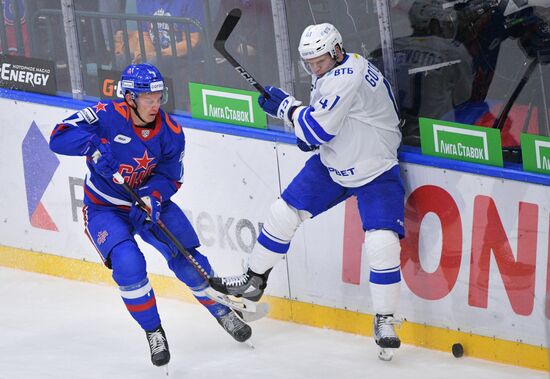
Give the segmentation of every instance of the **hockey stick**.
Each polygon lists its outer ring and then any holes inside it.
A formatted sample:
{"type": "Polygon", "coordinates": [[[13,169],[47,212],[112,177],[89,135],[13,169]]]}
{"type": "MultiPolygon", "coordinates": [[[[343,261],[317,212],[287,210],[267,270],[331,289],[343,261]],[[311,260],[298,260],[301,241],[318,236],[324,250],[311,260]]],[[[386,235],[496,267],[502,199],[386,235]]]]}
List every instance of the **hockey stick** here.
{"type": "MultiPolygon", "coordinates": [[[[210,275],[206,271],[200,264],[187,250],[171,232],[160,219],[156,222],[159,228],[184,256],[194,267],[198,272],[206,281],[210,281],[210,275]]],[[[149,208],[148,207],[143,200],[136,193],[124,180],[124,179],[120,173],[116,172],[113,176],[114,180],[125,189],[135,202],[145,211],[149,208]]]]}
{"type": "Polygon", "coordinates": [[[256,81],[250,73],[240,65],[240,63],[225,49],[225,43],[236,26],[242,14],[240,9],[234,8],[229,13],[223,23],[214,42],[214,47],[235,69],[244,79],[266,98],[270,97],[265,91],[264,87],[256,81]]]}
{"type": "Polygon", "coordinates": [[[494,121],[493,128],[496,128],[500,130],[503,128],[509,112],[515,101],[523,89],[530,77],[534,69],[538,63],[538,58],[534,58],[532,61],[527,64],[524,72],[522,76],[504,107],[502,109],[498,118],[494,121]]]}
{"type": "MultiPolygon", "coordinates": [[[[531,62],[523,64],[526,66],[524,73],[507,101],[501,111],[499,115],[495,120],[492,127],[501,130],[504,128],[509,112],[529,79],[534,69],[539,62],[536,56],[531,62]]],[[[502,147],[503,156],[505,160],[512,162],[518,163],[522,162],[521,146],[511,146],[507,147],[502,147]]],[[[525,120],[528,124],[529,119],[525,120]]]]}
{"type": "MultiPolygon", "coordinates": [[[[242,312],[241,318],[247,322],[257,320],[267,315],[269,308],[267,304],[263,303],[256,303],[246,299],[233,300],[226,295],[214,290],[209,286],[205,291],[205,295],[212,300],[227,306],[232,309],[242,312]]],[[[159,218],[156,223],[159,228],[193,266],[202,277],[209,283],[211,277],[201,265],[193,256],[179,241],[159,218]]],[[[146,212],[149,207],[126,182],[120,173],[116,171],[113,175],[115,182],[123,187],[135,202],[146,212]]],[[[101,155],[98,150],[93,154],[92,158],[95,162],[101,155]]]]}
{"type": "MultiPolygon", "coordinates": [[[[267,315],[269,309],[267,304],[263,303],[256,303],[246,299],[234,300],[223,294],[216,291],[209,286],[205,291],[205,295],[209,298],[230,308],[242,312],[242,317],[244,321],[248,322],[257,320],[267,315]]],[[[193,256],[170,231],[160,219],[156,223],[159,228],[193,266],[202,277],[209,283],[211,277],[201,265],[193,256]]],[[[125,181],[120,173],[116,172],[113,177],[117,184],[121,185],[138,205],[145,211],[149,208],[145,203],[129,185],[125,181]]],[[[94,154],[94,159],[96,159],[94,154]]]]}

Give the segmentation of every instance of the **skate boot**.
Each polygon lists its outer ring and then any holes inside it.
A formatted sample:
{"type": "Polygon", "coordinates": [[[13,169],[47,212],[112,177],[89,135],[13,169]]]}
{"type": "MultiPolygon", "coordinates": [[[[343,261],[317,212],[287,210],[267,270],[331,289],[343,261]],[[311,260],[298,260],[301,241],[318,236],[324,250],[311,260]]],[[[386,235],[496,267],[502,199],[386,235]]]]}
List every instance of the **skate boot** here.
{"type": "Polygon", "coordinates": [[[222,293],[238,297],[243,297],[255,302],[259,301],[266,287],[269,274],[271,269],[267,270],[264,274],[258,274],[249,269],[246,273],[240,275],[224,277],[215,277],[211,278],[210,283],[212,288],[222,293]]]}
{"type": "Polygon", "coordinates": [[[241,320],[241,315],[237,312],[231,309],[228,313],[218,318],[217,319],[218,323],[223,327],[225,331],[231,335],[236,341],[240,342],[244,342],[250,338],[252,333],[251,327],[241,320]]]}
{"type": "Polygon", "coordinates": [[[170,359],[170,354],[168,345],[164,330],[161,325],[157,329],[150,331],[146,331],[146,334],[150,349],[152,363],[156,366],[163,366],[169,363],[170,359]]]}
{"type": "Polygon", "coordinates": [[[392,359],[394,350],[400,347],[401,341],[395,332],[394,325],[402,323],[399,320],[395,319],[393,315],[384,315],[376,314],[374,321],[374,331],[373,333],[376,343],[379,347],[379,358],[388,361],[392,359]]]}

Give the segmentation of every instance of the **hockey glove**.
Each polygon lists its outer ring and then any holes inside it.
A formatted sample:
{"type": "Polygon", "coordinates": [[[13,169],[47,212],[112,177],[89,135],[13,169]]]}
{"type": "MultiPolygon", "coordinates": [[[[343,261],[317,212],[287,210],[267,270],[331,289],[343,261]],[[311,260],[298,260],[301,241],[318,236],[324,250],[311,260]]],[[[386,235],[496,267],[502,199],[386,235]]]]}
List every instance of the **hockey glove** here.
{"type": "Polygon", "coordinates": [[[297,146],[298,146],[301,151],[308,152],[316,150],[320,147],[315,145],[310,145],[303,141],[299,138],[297,138],[296,141],[297,146]]]}
{"type": "Polygon", "coordinates": [[[106,178],[110,178],[118,171],[120,163],[113,156],[109,142],[105,139],[101,139],[96,135],[92,135],[88,141],[81,154],[92,158],[92,165],[97,173],[106,178]]]}
{"type": "Polygon", "coordinates": [[[296,100],[295,98],[284,91],[276,87],[266,86],[265,90],[269,97],[269,99],[262,95],[259,96],[258,102],[262,109],[271,116],[277,118],[282,119],[287,124],[292,124],[291,116],[296,107],[302,104],[301,102],[296,100]]]}
{"type": "Polygon", "coordinates": [[[149,230],[153,225],[157,223],[160,218],[162,202],[162,197],[158,191],[151,191],[149,187],[144,187],[138,190],[138,194],[146,205],[145,210],[136,203],[133,204],[129,213],[129,218],[136,231],[141,232],[145,230],[149,230]]]}

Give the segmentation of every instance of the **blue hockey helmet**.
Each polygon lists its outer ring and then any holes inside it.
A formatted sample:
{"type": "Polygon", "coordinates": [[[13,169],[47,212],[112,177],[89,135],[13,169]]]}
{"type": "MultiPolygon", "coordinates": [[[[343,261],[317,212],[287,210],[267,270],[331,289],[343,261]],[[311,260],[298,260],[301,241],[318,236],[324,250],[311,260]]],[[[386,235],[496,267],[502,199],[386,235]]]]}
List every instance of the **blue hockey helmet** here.
{"type": "Polygon", "coordinates": [[[134,100],[142,93],[162,92],[162,103],[164,104],[168,100],[167,91],[163,77],[158,69],[154,66],[148,63],[141,63],[139,64],[131,64],[125,68],[121,76],[120,84],[122,92],[125,95],[128,91],[134,100]]]}

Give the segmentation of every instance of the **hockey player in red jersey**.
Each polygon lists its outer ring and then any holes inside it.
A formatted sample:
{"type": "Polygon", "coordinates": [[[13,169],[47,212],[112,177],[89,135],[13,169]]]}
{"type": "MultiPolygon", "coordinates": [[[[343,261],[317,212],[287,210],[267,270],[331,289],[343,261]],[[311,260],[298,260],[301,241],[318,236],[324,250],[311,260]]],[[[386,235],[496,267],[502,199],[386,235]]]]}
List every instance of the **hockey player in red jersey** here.
{"type": "Polygon", "coordinates": [[[185,148],[185,137],[181,126],[160,108],[166,98],[166,89],[162,75],[152,64],[137,64],[126,67],[120,81],[124,99],[106,103],[101,102],[76,113],[56,125],[51,135],[50,149],[59,154],[74,156],[85,156],[89,171],[84,184],[84,214],[85,232],[108,268],[112,269],[112,277],[119,287],[122,299],[129,312],[145,332],[150,346],[152,363],[157,366],[164,366],[171,360],[168,345],[157,308],[154,292],[148,279],[145,258],[134,238],[135,234],[161,252],[175,276],[189,287],[198,301],[205,306],[223,328],[238,342],[245,342],[251,335],[251,328],[239,318],[234,311],[206,296],[209,284],[156,225],[159,218],[208,273],[212,271],[207,258],[196,250],[201,244],[185,213],[170,199],[180,187],[183,179],[183,160],[185,148]],[[125,181],[149,206],[145,211],[135,203],[127,192],[112,178],[115,173],[121,174],[125,181]]]}

